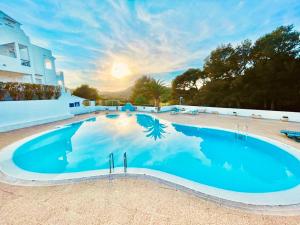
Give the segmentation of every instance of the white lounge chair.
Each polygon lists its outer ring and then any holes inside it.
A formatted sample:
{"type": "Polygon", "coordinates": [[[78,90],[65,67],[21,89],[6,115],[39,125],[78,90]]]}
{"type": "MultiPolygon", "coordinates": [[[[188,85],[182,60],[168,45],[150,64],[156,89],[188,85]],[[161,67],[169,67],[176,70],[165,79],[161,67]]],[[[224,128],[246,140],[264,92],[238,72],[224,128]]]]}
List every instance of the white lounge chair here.
{"type": "Polygon", "coordinates": [[[200,112],[196,109],[192,109],[194,110],[189,110],[181,113],[185,114],[194,115],[198,115],[199,113],[200,112]]]}
{"type": "Polygon", "coordinates": [[[180,112],[176,111],[172,111],[171,110],[170,115],[176,115],[180,112]]]}

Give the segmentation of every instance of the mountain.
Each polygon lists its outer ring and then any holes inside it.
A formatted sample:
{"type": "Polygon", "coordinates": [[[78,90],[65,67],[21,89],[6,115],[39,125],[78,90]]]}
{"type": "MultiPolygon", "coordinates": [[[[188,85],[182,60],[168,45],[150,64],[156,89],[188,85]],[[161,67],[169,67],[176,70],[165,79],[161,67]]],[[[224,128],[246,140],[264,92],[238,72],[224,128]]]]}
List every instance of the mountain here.
{"type": "Polygon", "coordinates": [[[108,99],[125,99],[123,100],[129,99],[132,93],[132,88],[134,87],[130,87],[124,90],[118,91],[106,91],[106,92],[104,91],[100,92],[100,94],[103,98],[108,99]]]}

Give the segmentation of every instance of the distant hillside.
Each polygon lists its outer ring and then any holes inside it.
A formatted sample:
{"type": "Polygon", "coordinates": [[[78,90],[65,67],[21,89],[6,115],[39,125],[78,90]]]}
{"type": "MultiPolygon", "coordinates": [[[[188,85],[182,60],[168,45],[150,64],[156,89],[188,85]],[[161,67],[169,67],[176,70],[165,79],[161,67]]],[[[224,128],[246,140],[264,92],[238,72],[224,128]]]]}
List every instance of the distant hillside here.
{"type": "Polygon", "coordinates": [[[132,87],[130,87],[126,89],[121,91],[109,92],[100,92],[100,94],[103,98],[108,99],[125,99],[123,100],[129,99],[132,92],[132,87]]]}

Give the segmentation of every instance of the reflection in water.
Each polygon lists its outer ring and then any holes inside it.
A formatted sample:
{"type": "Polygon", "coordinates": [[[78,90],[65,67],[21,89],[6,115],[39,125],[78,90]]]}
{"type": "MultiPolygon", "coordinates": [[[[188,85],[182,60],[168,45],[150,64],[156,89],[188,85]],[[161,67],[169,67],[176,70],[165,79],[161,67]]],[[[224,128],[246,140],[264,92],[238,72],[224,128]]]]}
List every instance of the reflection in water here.
{"type": "Polygon", "coordinates": [[[182,133],[187,136],[197,137],[201,137],[200,134],[201,128],[189,126],[187,126],[176,124],[172,124],[176,131],[182,133]]]}
{"type": "Polygon", "coordinates": [[[81,122],[77,122],[57,130],[45,135],[39,137],[30,141],[22,146],[14,153],[13,160],[17,165],[21,165],[24,169],[28,168],[32,171],[38,172],[45,167],[52,168],[52,173],[63,172],[68,164],[68,157],[67,155],[73,151],[73,148],[71,139],[84,122],[82,120],[81,122]],[[27,160],[23,160],[23,154],[26,153],[28,157],[27,160]],[[30,145],[30,151],[27,150],[30,145]],[[52,165],[46,165],[50,163],[52,165]],[[39,163],[35,162],[39,161],[39,163]]]}
{"type": "Polygon", "coordinates": [[[148,115],[138,114],[136,115],[137,119],[137,123],[141,126],[147,129],[144,131],[147,133],[146,137],[150,137],[155,139],[154,140],[160,139],[164,137],[165,129],[167,126],[159,121],[159,120],[152,117],[148,115]]]}
{"type": "Polygon", "coordinates": [[[90,118],[84,121],[87,122],[96,122],[96,117],[91,117],[93,118],[90,118]]]}

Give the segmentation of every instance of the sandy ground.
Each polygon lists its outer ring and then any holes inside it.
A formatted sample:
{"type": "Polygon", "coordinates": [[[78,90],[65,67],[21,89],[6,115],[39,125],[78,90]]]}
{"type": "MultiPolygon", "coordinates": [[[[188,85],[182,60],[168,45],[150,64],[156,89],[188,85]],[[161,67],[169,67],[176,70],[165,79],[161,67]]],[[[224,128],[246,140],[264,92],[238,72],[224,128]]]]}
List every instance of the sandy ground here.
{"type": "MultiPolygon", "coordinates": [[[[19,224],[23,225],[38,224],[58,225],[63,224],[150,224],[172,225],[179,224],[193,224],[218,225],[247,224],[251,225],[260,224],[300,224],[300,216],[275,216],[254,214],[240,210],[227,208],[217,204],[153,181],[131,178],[125,179],[91,181],[65,185],[46,187],[26,187],[16,186],[0,183],[0,225],[19,224]]],[[[276,121],[203,114],[197,116],[183,115],[172,116],[168,114],[158,114],[160,118],[176,122],[186,123],[235,129],[237,122],[242,126],[247,124],[251,133],[266,136],[288,144],[300,149],[300,144],[290,140],[279,134],[279,130],[285,128],[300,130],[300,123],[291,123],[276,121]]],[[[59,125],[91,116],[92,115],[83,115],[72,119],[34,127],[4,133],[0,133],[0,148],[5,146],[15,141],[36,133],[41,132],[59,125]]]]}

